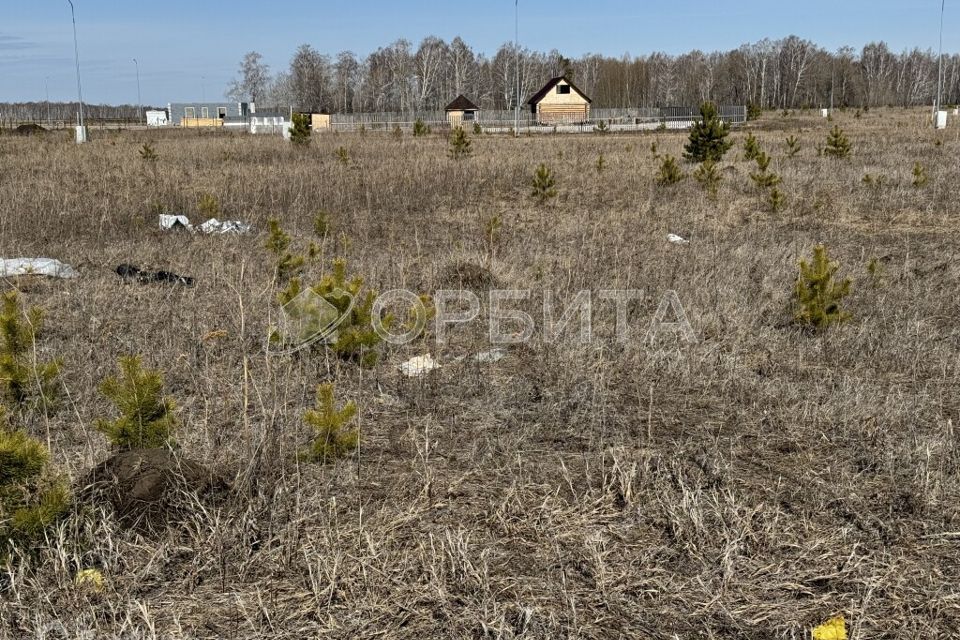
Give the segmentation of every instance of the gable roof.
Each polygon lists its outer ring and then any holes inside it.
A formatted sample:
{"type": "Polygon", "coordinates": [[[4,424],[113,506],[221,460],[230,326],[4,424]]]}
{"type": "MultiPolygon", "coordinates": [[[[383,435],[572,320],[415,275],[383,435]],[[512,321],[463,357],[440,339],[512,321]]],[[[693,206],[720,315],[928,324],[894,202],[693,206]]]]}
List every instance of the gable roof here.
{"type": "Polygon", "coordinates": [[[578,94],[588,103],[592,103],[592,100],[571,81],[564,76],[558,76],[549,81],[535,94],[527,102],[528,105],[534,105],[539,102],[560,82],[564,81],[578,94]]]}
{"type": "Polygon", "coordinates": [[[461,94],[445,107],[445,111],[454,111],[479,110],[479,108],[463,95],[461,94]]]}

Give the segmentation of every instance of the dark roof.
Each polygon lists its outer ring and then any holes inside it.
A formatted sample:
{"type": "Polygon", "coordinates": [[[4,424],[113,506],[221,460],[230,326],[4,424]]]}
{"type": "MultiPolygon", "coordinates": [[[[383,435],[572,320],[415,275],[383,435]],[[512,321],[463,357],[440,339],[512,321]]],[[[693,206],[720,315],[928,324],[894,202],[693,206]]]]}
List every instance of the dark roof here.
{"type": "Polygon", "coordinates": [[[461,94],[445,107],[445,111],[452,111],[456,110],[461,111],[474,110],[479,110],[479,108],[463,95],[461,94]]]}
{"type": "Polygon", "coordinates": [[[564,76],[558,76],[547,82],[546,85],[530,98],[527,103],[529,105],[534,105],[543,99],[560,81],[564,81],[578,94],[589,103],[593,101],[571,81],[564,76]]]}

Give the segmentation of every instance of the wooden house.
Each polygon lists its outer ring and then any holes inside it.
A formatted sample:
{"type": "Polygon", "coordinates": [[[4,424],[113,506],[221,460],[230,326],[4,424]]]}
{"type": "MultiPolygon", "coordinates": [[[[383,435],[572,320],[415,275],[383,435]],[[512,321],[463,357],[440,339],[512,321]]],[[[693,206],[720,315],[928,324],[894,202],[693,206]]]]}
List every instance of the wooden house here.
{"type": "Polygon", "coordinates": [[[552,79],[532,97],[527,103],[530,108],[535,122],[548,125],[565,124],[577,124],[589,121],[591,99],[565,77],[561,76],[552,79]]]}
{"type": "Polygon", "coordinates": [[[445,110],[448,122],[452,127],[459,127],[464,125],[464,123],[473,123],[477,118],[479,108],[463,95],[461,94],[445,107],[445,110]]]}

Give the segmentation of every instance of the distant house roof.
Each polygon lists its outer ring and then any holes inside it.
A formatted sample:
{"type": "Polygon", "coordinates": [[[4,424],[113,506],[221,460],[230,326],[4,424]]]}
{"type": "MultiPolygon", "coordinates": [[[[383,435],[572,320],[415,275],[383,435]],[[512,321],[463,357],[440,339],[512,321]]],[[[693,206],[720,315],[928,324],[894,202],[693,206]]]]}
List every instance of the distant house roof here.
{"type": "Polygon", "coordinates": [[[564,81],[578,94],[588,103],[592,103],[592,100],[571,81],[564,76],[558,76],[549,81],[535,94],[527,102],[528,105],[534,105],[538,103],[559,83],[564,81]]]}
{"type": "Polygon", "coordinates": [[[480,109],[463,95],[461,94],[445,107],[445,111],[475,111],[480,109]]]}

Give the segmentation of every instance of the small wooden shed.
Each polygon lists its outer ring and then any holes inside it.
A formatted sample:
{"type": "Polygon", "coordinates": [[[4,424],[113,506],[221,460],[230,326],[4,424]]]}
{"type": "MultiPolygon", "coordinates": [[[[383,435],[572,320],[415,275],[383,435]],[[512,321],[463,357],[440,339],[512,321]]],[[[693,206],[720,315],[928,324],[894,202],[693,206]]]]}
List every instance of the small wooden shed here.
{"type": "Polygon", "coordinates": [[[457,127],[461,126],[466,122],[474,122],[477,118],[479,108],[463,95],[461,94],[445,107],[446,114],[449,124],[453,127],[457,127]]]}
{"type": "Polygon", "coordinates": [[[532,97],[527,103],[536,122],[549,125],[564,124],[577,124],[587,122],[590,116],[590,105],[592,100],[569,80],[563,75],[552,79],[532,97]]]}

